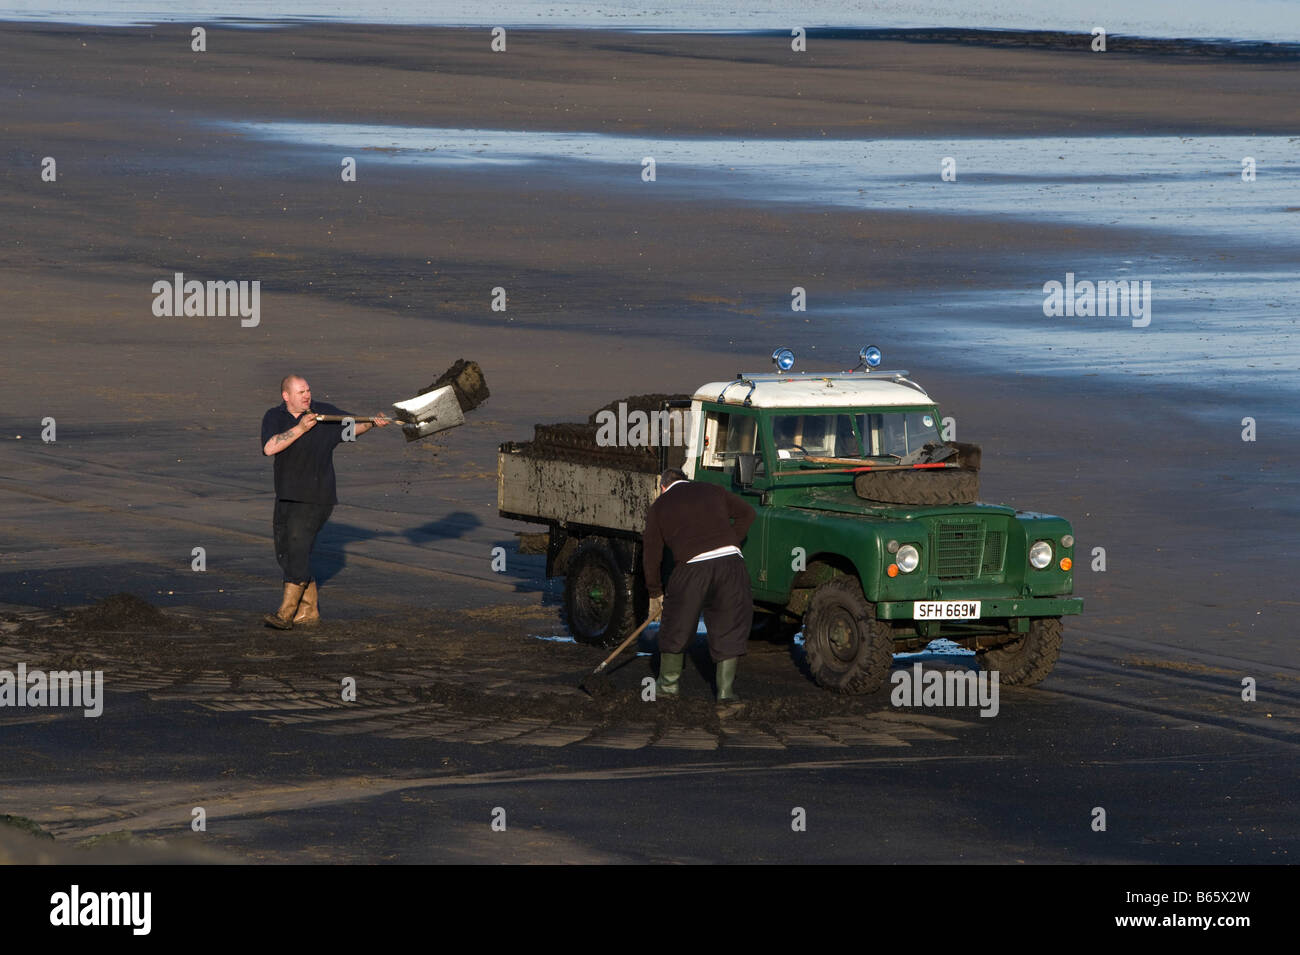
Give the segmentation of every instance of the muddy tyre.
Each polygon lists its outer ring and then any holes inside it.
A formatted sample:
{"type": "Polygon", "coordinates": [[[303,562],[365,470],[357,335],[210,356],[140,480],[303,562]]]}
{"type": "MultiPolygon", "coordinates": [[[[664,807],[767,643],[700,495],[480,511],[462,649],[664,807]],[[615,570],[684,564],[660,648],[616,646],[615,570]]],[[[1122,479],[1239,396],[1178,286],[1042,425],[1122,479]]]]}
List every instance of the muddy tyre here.
{"type": "Polygon", "coordinates": [[[918,470],[863,472],[854,479],[854,490],[861,499],[884,503],[927,506],[975,503],[979,494],[979,476],[977,471],[962,469],[924,469],[918,470]]]}
{"type": "Polygon", "coordinates": [[[805,649],[810,673],[819,685],[832,691],[849,694],[872,693],[884,684],[892,664],[893,643],[889,626],[876,619],[873,605],[864,598],[858,579],[850,576],[839,576],[817,588],[810,601],[803,630],[805,649]]]}
{"type": "Polygon", "coordinates": [[[624,572],[611,548],[601,540],[586,540],[581,543],[570,560],[565,580],[564,605],[566,622],[571,634],[578,642],[603,647],[614,647],[635,629],[635,576],[624,572]]]}
{"type": "Polygon", "coordinates": [[[1033,618],[1029,632],[1013,643],[977,652],[977,659],[982,670],[999,672],[999,683],[1006,685],[1032,686],[1042,682],[1052,671],[1059,657],[1062,645],[1063,627],[1061,618],[1033,618]]]}

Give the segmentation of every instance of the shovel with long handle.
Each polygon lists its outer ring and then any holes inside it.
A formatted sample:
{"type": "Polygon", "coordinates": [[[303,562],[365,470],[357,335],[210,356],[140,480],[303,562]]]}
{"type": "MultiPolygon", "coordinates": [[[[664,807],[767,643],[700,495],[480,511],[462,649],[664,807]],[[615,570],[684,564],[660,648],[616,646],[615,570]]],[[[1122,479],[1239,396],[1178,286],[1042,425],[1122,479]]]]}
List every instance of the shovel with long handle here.
{"type": "MultiPolygon", "coordinates": [[[[455,422],[439,426],[436,422],[425,421],[409,422],[394,418],[383,416],[383,420],[390,424],[399,425],[408,442],[433,434],[451,427],[455,427],[460,422],[455,422]]],[[[320,414],[317,419],[324,422],[341,422],[350,421],[356,424],[366,423],[374,424],[379,416],[338,415],[320,414]]]]}
{"type": "Polygon", "coordinates": [[[447,385],[404,401],[396,402],[393,406],[397,411],[397,417],[379,416],[336,415],[329,414],[317,415],[318,421],[339,422],[350,420],[356,423],[374,423],[378,417],[400,426],[407,441],[413,441],[464,424],[465,417],[452,386],[447,385]]]}
{"type": "Polygon", "coordinates": [[[465,411],[474,409],[489,397],[487,386],[478,364],[461,359],[454,363],[428,390],[409,399],[392,403],[397,416],[317,415],[319,420],[330,422],[342,422],[348,420],[358,423],[374,424],[377,418],[399,425],[408,443],[465,424],[465,411]],[[439,385],[442,380],[448,383],[439,385]]]}
{"type": "Polygon", "coordinates": [[[636,640],[650,623],[660,618],[658,614],[649,617],[639,626],[616,648],[610,653],[608,657],[580,682],[579,687],[590,694],[595,695],[592,688],[598,686],[596,678],[600,676],[608,665],[636,640]]]}

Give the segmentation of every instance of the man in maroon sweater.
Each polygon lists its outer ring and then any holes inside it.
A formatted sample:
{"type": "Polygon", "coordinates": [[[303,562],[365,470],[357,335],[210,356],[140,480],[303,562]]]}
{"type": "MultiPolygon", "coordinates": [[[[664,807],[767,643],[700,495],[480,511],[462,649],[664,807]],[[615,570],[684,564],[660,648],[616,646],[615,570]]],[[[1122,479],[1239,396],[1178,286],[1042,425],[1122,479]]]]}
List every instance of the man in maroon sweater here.
{"type": "Polygon", "coordinates": [[[733,689],[738,657],[746,653],[753,608],[749,574],[739,546],[756,516],[754,509],[737,496],[714,484],[689,481],[681,470],[669,469],[660,476],[660,495],[649,509],[643,540],[643,563],[652,617],[659,613],[660,674],[657,683],[657,696],[677,699],[686,648],[694,636],[700,616],[704,617],[711,657],[717,666],[717,697],[720,716],[732,715],[741,705],[733,689]],[[665,545],[675,560],[665,596],[661,581],[661,564],[665,545]]]}

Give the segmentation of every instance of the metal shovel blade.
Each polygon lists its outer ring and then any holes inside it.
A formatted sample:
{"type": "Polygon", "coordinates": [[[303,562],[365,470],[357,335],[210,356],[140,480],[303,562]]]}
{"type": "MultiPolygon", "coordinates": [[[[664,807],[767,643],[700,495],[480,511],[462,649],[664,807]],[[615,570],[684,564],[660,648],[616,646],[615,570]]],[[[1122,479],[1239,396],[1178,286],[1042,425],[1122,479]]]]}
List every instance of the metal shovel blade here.
{"type": "Polygon", "coordinates": [[[452,387],[448,385],[393,405],[402,424],[403,433],[407,441],[413,441],[464,424],[465,418],[452,387]]]}

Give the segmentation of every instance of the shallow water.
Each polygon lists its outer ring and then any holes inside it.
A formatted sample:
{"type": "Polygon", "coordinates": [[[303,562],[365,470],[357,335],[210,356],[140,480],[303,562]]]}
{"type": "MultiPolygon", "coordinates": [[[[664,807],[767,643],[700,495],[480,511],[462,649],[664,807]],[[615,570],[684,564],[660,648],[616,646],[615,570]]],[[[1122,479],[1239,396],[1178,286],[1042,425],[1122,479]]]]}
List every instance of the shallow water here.
{"type": "Polygon", "coordinates": [[[919,366],[956,362],[969,370],[1054,376],[1069,379],[1093,377],[1119,384],[1187,386],[1211,396],[1249,394],[1258,404],[1255,413],[1278,412],[1294,419],[1300,405],[1300,335],[1294,303],[1300,284],[1295,274],[1155,274],[1151,325],[1134,329],[1129,319],[1106,317],[1045,317],[1042,312],[1041,288],[984,292],[907,293],[906,301],[835,310],[842,353],[851,354],[853,344],[869,339],[886,350],[887,363],[919,366]],[[1286,299],[1277,293],[1288,288],[1286,299]]]}
{"type": "Polygon", "coordinates": [[[753,203],[827,204],[851,208],[1052,222],[1142,233],[1172,251],[1138,259],[1087,253],[1058,270],[1026,250],[1023,284],[1002,289],[884,292],[817,311],[852,349],[870,338],[891,356],[957,354],[968,365],[1033,373],[1166,381],[1218,392],[1248,388],[1254,394],[1291,401],[1300,395],[1300,345],[1295,304],[1300,297],[1300,137],[1095,137],[1022,139],[772,140],[700,139],[293,123],[234,123],[249,136],[356,155],[360,163],[387,162],[461,171],[537,164],[616,188],[657,188],[753,203]],[[1122,280],[1151,283],[1146,326],[1137,328],[1133,316],[1046,316],[1044,283],[1065,281],[1067,268],[1081,281],[1122,280]],[[657,183],[641,183],[641,160],[648,155],[657,159],[657,183]],[[945,155],[957,159],[957,181],[940,182],[939,166],[945,155]],[[1241,160],[1248,155],[1256,160],[1256,181],[1243,182],[1241,160]],[[1198,250],[1194,254],[1161,244],[1165,235],[1198,250]]]}
{"type": "Polygon", "coordinates": [[[1215,38],[1300,43],[1300,5],[1288,0],[1154,0],[1093,0],[1084,7],[1068,0],[926,0],[804,0],[793,13],[785,0],[750,0],[741,6],[726,0],[682,0],[660,4],[631,0],[498,0],[489,5],[469,5],[449,0],[274,0],[180,0],[171,4],[153,0],[90,0],[75,4],[0,1],[0,19],[44,20],[121,25],[163,22],[265,21],[318,20],[365,23],[641,30],[723,31],[788,30],[793,26],[873,29],[921,27],[1046,30],[1086,33],[1099,26],[1114,34],[1153,37],[1215,38]]]}
{"type": "Polygon", "coordinates": [[[1300,247],[1300,136],[1129,137],[814,140],[792,139],[675,138],[579,133],[272,122],[229,124],[254,137],[357,153],[363,160],[458,168],[589,163],[625,168],[629,183],[640,182],[643,158],[654,157],[657,185],[701,184],[744,200],[834,204],[852,208],[992,216],[1153,229],[1300,247]],[[941,181],[941,168],[945,159],[953,159],[956,181],[941,181]],[[1242,161],[1255,159],[1255,182],[1244,182],[1242,161]]]}

